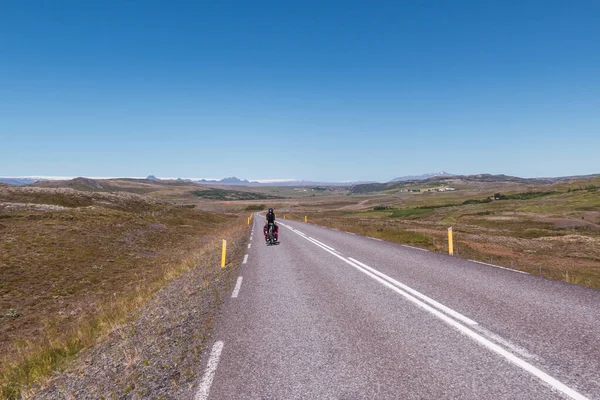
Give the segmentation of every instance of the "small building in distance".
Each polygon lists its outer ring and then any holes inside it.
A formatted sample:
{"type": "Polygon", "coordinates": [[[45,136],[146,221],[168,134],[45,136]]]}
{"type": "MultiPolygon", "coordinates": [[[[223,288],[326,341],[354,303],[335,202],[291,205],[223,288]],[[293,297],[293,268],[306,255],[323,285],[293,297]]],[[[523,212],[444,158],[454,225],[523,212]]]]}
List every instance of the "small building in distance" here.
{"type": "Polygon", "coordinates": [[[427,192],[440,192],[453,191],[457,190],[455,188],[447,187],[445,188],[435,188],[427,189],[427,192]]]}

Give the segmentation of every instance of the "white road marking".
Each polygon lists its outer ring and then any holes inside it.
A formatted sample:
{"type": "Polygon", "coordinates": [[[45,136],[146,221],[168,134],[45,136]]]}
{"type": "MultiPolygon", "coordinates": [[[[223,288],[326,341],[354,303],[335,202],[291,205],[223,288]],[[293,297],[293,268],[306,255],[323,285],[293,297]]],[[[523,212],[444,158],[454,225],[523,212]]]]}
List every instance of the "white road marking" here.
{"type": "Polygon", "coordinates": [[[319,241],[318,240],[311,237],[307,237],[310,239],[314,241],[331,250],[335,252],[339,253],[338,251],[331,247],[319,241]]]}
{"type": "Polygon", "coordinates": [[[372,237],[368,237],[367,235],[367,238],[378,241],[384,241],[381,239],[376,238],[372,237]]]}
{"type": "MultiPolygon", "coordinates": [[[[435,308],[416,298],[354,262],[341,256],[321,245],[313,241],[313,243],[348,264],[392,290],[403,296],[408,300],[416,304],[459,331],[461,333],[469,337],[476,342],[499,355],[515,365],[528,372],[560,392],[575,400],[589,400],[589,399],[541,370],[478,333],[435,308]]],[[[308,240],[310,241],[309,237],[303,236],[308,240]]]]}
{"type": "Polygon", "coordinates": [[[251,243],[248,244],[248,249],[252,248],[251,247],[251,243]]]}
{"type": "Polygon", "coordinates": [[[220,357],[224,344],[222,341],[217,341],[213,346],[203,378],[194,397],[194,400],[205,400],[208,398],[213,379],[219,362],[220,357]]]}
{"type": "Polygon", "coordinates": [[[402,246],[409,248],[427,252],[428,250],[417,247],[402,244],[402,246]]]}
{"type": "Polygon", "coordinates": [[[351,232],[345,232],[352,235],[356,235],[355,236],[358,234],[351,232]]]}
{"type": "Polygon", "coordinates": [[[419,292],[409,287],[363,263],[352,258],[347,258],[351,261],[366,269],[376,275],[380,277],[395,286],[408,292],[447,314],[469,325],[477,325],[478,323],[455,311],[419,292]]]}
{"type": "Polygon", "coordinates": [[[469,261],[480,264],[489,266],[506,270],[523,274],[525,274],[529,275],[529,273],[527,272],[522,271],[509,268],[496,265],[483,262],[469,259],[468,261],[469,261]]]}
{"type": "Polygon", "coordinates": [[[524,357],[530,359],[535,357],[522,347],[518,346],[506,339],[490,331],[479,325],[472,328],[496,342],[508,348],[512,351],[524,357]]]}
{"type": "Polygon", "coordinates": [[[241,275],[237,280],[236,285],[233,292],[231,297],[233,298],[237,298],[240,290],[243,278],[241,275]]]}
{"type": "Polygon", "coordinates": [[[248,260],[248,255],[247,253],[244,257],[243,262],[242,264],[246,264],[248,260]]]}
{"type": "Polygon", "coordinates": [[[310,237],[305,236],[301,236],[303,237],[309,241],[317,245],[318,246],[323,248],[329,251],[330,252],[334,252],[340,255],[342,255],[342,253],[326,245],[321,242],[317,241],[317,240],[310,237]]]}
{"type": "Polygon", "coordinates": [[[251,242],[253,240],[253,236],[251,236],[250,239],[251,242]]]}
{"type": "Polygon", "coordinates": [[[402,295],[411,301],[417,304],[437,317],[458,330],[463,334],[469,337],[483,346],[494,352],[553,387],[555,389],[576,400],[587,400],[587,398],[541,370],[524,360],[518,357],[467,327],[432,307],[403,292],[389,283],[366,270],[362,269],[363,272],[379,282],[402,295]]]}

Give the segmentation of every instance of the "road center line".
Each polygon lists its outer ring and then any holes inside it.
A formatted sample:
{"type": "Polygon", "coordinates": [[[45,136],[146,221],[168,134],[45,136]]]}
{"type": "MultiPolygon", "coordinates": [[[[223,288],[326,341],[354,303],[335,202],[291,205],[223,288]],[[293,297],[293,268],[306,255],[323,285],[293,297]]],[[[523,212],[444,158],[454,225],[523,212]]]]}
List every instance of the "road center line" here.
{"type": "Polygon", "coordinates": [[[319,241],[318,240],[311,237],[307,237],[310,239],[315,242],[316,242],[321,245],[335,252],[339,253],[338,251],[331,247],[319,241]]]}
{"type": "Polygon", "coordinates": [[[213,345],[212,349],[203,378],[194,397],[194,400],[205,400],[208,398],[213,379],[220,359],[220,357],[224,344],[222,341],[218,341],[213,345]]]}
{"type": "Polygon", "coordinates": [[[251,247],[251,243],[248,244],[248,249],[252,248],[251,247]]]}
{"type": "Polygon", "coordinates": [[[511,350],[513,353],[517,353],[523,357],[531,359],[535,358],[533,355],[523,348],[496,334],[488,330],[483,327],[478,325],[472,328],[481,334],[511,350]]]}
{"type": "Polygon", "coordinates": [[[576,400],[587,400],[587,398],[541,370],[495,343],[484,337],[434,308],[420,301],[409,295],[405,294],[400,290],[384,280],[371,273],[365,269],[361,271],[369,275],[369,274],[375,279],[414,302],[440,319],[455,328],[463,334],[469,337],[481,345],[496,353],[512,363],[540,379],[555,389],[576,400]]]}
{"type": "MultiPolygon", "coordinates": [[[[449,325],[455,328],[461,333],[469,337],[487,349],[494,352],[520,368],[528,372],[560,392],[575,400],[589,400],[589,399],[541,370],[478,333],[445,314],[439,310],[429,305],[397,287],[358,264],[341,256],[321,245],[315,242],[312,243],[316,245],[348,264],[392,290],[429,312],[449,325]]],[[[306,239],[312,242],[307,236],[301,235],[306,239]]]]}
{"type": "MultiPolygon", "coordinates": [[[[457,319],[460,320],[469,325],[477,325],[477,322],[476,322],[440,303],[407,286],[380,272],[352,258],[346,258],[338,254],[330,247],[310,237],[304,237],[304,238],[339,258],[345,262],[355,267],[368,270],[370,274],[379,279],[383,279],[387,283],[392,284],[395,288],[400,289],[401,294],[411,297],[406,291],[439,309],[457,319]]],[[[415,299],[418,305],[422,302],[416,299],[415,299]]]]}
{"type": "Polygon", "coordinates": [[[237,280],[236,285],[233,292],[231,297],[233,298],[237,298],[240,290],[243,278],[241,275],[237,280]]]}
{"type": "Polygon", "coordinates": [[[243,262],[242,264],[246,264],[248,260],[248,255],[247,253],[244,257],[243,262]]]}
{"type": "Polygon", "coordinates": [[[366,269],[376,275],[380,277],[393,285],[406,291],[417,297],[436,308],[457,319],[469,325],[477,325],[478,323],[440,303],[419,292],[384,274],[363,263],[351,258],[347,258],[351,261],[366,269]]]}

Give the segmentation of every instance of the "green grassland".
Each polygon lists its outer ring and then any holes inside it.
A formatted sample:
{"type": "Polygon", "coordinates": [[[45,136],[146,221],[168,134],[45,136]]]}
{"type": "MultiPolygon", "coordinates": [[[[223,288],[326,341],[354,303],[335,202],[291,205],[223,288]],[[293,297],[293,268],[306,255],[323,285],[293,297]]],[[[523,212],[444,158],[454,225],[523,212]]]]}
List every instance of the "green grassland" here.
{"type": "Polygon", "coordinates": [[[277,199],[282,198],[278,196],[269,195],[261,193],[236,190],[224,189],[212,188],[210,189],[197,190],[190,192],[194,195],[201,198],[212,200],[254,200],[277,199]]]}

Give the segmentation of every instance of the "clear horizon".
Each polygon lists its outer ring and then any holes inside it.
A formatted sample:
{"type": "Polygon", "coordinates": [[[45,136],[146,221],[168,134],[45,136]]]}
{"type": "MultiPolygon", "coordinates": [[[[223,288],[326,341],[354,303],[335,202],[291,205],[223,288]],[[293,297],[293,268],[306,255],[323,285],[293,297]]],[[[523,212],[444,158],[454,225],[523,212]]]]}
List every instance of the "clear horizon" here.
{"type": "MultiPolygon", "coordinates": [[[[265,183],[279,183],[297,181],[342,183],[346,182],[373,181],[384,183],[396,178],[408,176],[406,175],[399,175],[384,181],[378,181],[374,179],[360,180],[353,179],[344,181],[323,181],[311,179],[297,178],[262,178],[256,179],[244,177],[232,176],[226,176],[218,178],[194,177],[179,176],[171,177],[163,177],[152,174],[144,176],[126,176],[122,175],[118,176],[87,176],[83,175],[55,176],[33,175],[23,176],[8,176],[0,175],[0,178],[9,179],[28,179],[51,180],[69,180],[77,178],[100,179],[145,179],[151,175],[161,180],[168,180],[187,179],[196,181],[205,180],[209,181],[213,179],[217,181],[228,178],[235,178],[252,182],[265,183]]],[[[593,172],[588,174],[568,175],[544,176],[516,176],[522,178],[556,178],[568,176],[600,175],[600,172],[593,172]]],[[[428,173],[409,175],[412,176],[418,176],[440,172],[445,172],[454,175],[460,175],[445,171],[437,171],[428,173]]],[[[485,174],[488,172],[482,172],[465,175],[474,175],[485,174]]]]}
{"type": "Polygon", "coordinates": [[[379,181],[442,170],[461,175],[487,173],[531,178],[597,174],[600,143],[600,26],[595,19],[600,13],[599,2],[574,1],[438,2],[431,1],[387,2],[332,1],[305,3],[231,1],[215,3],[181,2],[67,2],[7,2],[0,4],[0,166],[0,176],[148,176],[218,176],[254,180],[252,176],[281,177],[324,182],[379,181]]]}

